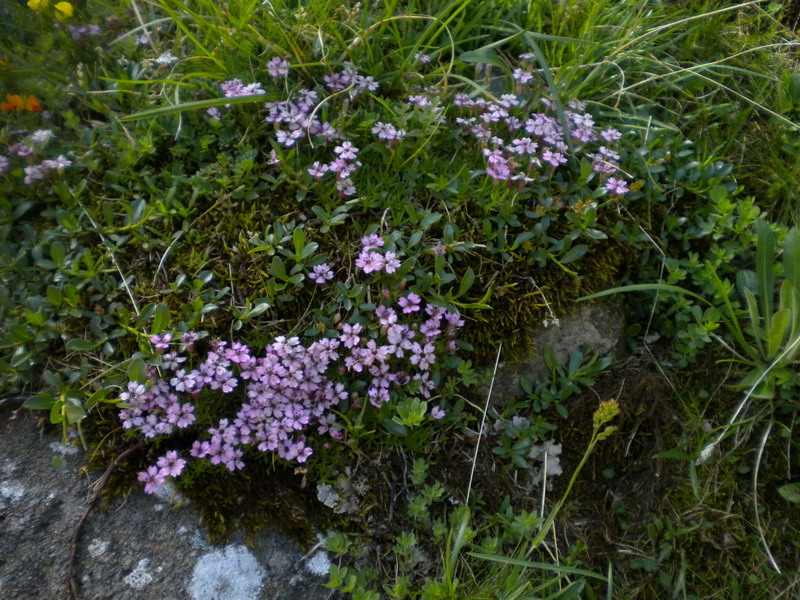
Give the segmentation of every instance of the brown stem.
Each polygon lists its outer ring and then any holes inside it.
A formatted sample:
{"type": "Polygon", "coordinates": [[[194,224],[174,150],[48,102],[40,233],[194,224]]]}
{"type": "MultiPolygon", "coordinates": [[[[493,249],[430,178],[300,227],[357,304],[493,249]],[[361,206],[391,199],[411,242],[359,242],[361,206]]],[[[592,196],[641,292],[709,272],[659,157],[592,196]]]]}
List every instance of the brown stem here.
{"type": "Polygon", "coordinates": [[[78,598],[77,587],[74,579],[75,565],[79,540],[82,528],[108,482],[113,472],[119,463],[135,452],[142,449],[142,443],[137,443],[118,455],[109,465],[98,482],[95,493],[90,500],[83,514],[75,527],[71,541],[71,551],[67,568],[66,582],[70,598],[77,600],[78,598]]]}

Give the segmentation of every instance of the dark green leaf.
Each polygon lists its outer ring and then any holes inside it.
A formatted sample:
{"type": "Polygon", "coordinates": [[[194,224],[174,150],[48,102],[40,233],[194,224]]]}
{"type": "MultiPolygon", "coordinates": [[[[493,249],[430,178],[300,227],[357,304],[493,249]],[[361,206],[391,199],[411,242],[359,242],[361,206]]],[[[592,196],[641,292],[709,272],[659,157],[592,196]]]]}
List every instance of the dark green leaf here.
{"type": "Polygon", "coordinates": [[[563,264],[567,264],[575,261],[584,256],[588,250],[588,246],[584,245],[573,246],[568,252],[567,251],[564,255],[559,261],[563,264]]]}
{"type": "Polygon", "coordinates": [[[781,486],[778,490],[782,497],[788,501],[795,504],[800,504],[800,483],[792,483],[781,486]]]}
{"type": "Polygon", "coordinates": [[[67,342],[66,346],[69,350],[83,352],[92,350],[96,347],[96,343],[91,341],[79,338],[72,338],[67,342]]]}
{"type": "Polygon", "coordinates": [[[403,437],[407,436],[408,432],[405,426],[396,422],[392,418],[387,418],[383,420],[383,424],[385,428],[389,433],[403,437]]]}
{"type": "Polygon", "coordinates": [[[773,309],[774,283],[774,265],[775,243],[774,235],[768,223],[762,219],[758,219],[757,224],[756,272],[758,280],[759,292],[759,305],[761,309],[761,315],[764,319],[764,329],[769,331],[773,309]]]}
{"type": "Polygon", "coordinates": [[[130,381],[134,381],[142,383],[146,380],[146,369],[144,361],[140,356],[131,360],[127,370],[128,377],[130,381]]]}
{"type": "Polygon", "coordinates": [[[783,256],[784,276],[789,281],[796,291],[800,292],[800,229],[794,227],[788,233],[784,243],[783,256]]]}
{"type": "Polygon", "coordinates": [[[151,332],[155,334],[163,332],[170,322],[171,317],[169,308],[163,304],[156,304],[154,311],[154,319],[151,328],[151,332]]]}
{"type": "Polygon", "coordinates": [[[47,296],[48,300],[55,308],[59,308],[63,301],[62,295],[60,289],[50,284],[47,289],[47,296]]]}
{"type": "Polygon", "coordinates": [[[56,401],[55,397],[52,394],[41,392],[27,399],[23,405],[26,408],[34,410],[50,410],[56,401]]]}

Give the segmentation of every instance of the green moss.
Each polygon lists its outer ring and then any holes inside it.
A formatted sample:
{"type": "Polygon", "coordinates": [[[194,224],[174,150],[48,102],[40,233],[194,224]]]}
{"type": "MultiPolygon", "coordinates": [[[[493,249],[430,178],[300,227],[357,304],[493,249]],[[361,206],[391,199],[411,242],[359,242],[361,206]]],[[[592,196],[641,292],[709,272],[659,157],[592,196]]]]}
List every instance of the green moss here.
{"type": "MultiPolygon", "coordinates": [[[[181,493],[190,500],[192,509],[196,511],[212,543],[223,541],[239,530],[249,538],[263,528],[272,527],[288,535],[304,548],[316,542],[316,532],[344,526],[342,518],[326,508],[322,508],[316,497],[316,485],[308,480],[305,467],[284,465],[272,455],[253,452],[245,454],[245,469],[231,474],[223,465],[214,466],[206,461],[190,461],[182,475],[174,481],[181,493]]],[[[169,449],[188,448],[193,439],[190,434],[172,436],[166,443],[142,442],[141,451],[131,454],[115,468],[102,494],[106,506],[116,497],[128,495],[142,488],[137,476],[169,449]]],[[[117,456],[139,442],[119,428],[113,409],[105,408],[88,421],[85,434],[93,448],[86,466],[90,470],[104,472],[117,456]]]]}
{"type": "Polygon", "coordinates": [[[270,455],[246,455],[246,468],[240,472],[231,473],[221,466],[215,467],[204,462],[194,463],[176,482],[180,490],[192,503],[212,542],[225,540],[235,531],[239,530],[249,537],[265,527],[275,528],[287,534],[305,548],[314,544],[316,532],[343,525],[341,519],[330,510],[321,507],[316,497],[316,485],[307,483],[304,469],[295,469],[272,460],[270,455]]]}
{"type": "Polygon", "coordinates": [[[545,269],[533,271],[532,267],[523,261],[508,263],[492,284],[491,310],[474,310],[466,314],[471,321],[464,331],[464,339],[475,347],[475,360],[480,364],[491,364],[499,345],[503,345],[503,360],[522,361],[528,358],[533,351],[531,334],[542,327],[543,321],[550,317],[550,309],[559,318],[568,314],[573,307],[576,298],[606,289],[631,259],[624,247],[609,243],[595,245],[585,257],[570,266],[578,270],[578,276],[569,274],[556,264],[549,264],[545,269]],[[530,280],[534,280],[539,290],[534,287],[530,280]]]}

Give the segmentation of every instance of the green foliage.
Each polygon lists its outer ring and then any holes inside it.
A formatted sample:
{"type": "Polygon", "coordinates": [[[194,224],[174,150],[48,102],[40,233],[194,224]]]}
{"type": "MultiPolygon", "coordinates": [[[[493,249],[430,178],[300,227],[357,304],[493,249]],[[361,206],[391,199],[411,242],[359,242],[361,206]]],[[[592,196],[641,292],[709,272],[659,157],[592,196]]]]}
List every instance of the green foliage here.
{"type": "MultiPolygon", "coordinates": [[[[523,511],[515,513],[507,497],[498,514],[480,517],[464,504],[445,510],[446,520],[430,519],[431,510],[446,502],[445,489],[441,484],[423,485],[408,501],[407,510],[413,521],[414,531],[403,531],[394,538],[390,558],[398,567],[397,576],[383,584],[381,591],[395,598],[409,598],[450,600],[491,597],[500,592],[505,597],[518,597],[527,593],[548,593],[550,598],[578,597],[586,589],[592,591],[594,582],[610,584],[609,578],[580,567],[574,556],[566,555],[557,563],[546,559],[541,545],[568,496],[578,474],[599,441],[609,434],[607,424],[620,412],[614,402],[601,403],[595,414],[593,433],[588,446],[565,492],[546,518],[536,513],[523,511]],[[425,557],[419,552],[431,535],[437,538],[443,557],[424,575],[415,572],[425,557]]],[[[354,595],[376,593],[379,589],[371,576],[371,570],[338,564],[331,567],[331,577],[328,586],[354,595]]],[[[354,538],[346,539],[341,535],[334,535],[327,540],[328,548],[342,559],[348,556],[354,558],[361,553],[354,538]]]]}
{"type": "Polygon", "coordinates": [[[777,285],[774,273],[775,249],[774,235],[769,225],[762,218],[756,222],[757,236],[756,271],[743,270],[738,273],[736,287],[718,275],[712,262],[705,265],[715,302],[683,288],[667,284],[641,284],[608,290],[585,298],[590,299],[620,292],[651,291],[683,294],[701,302],[708,307],[704,312],[694,311],[699,320],[704,319],[711,322],[702,325],[703,329],[713,331],[720,322],[726,326],[729,338],[736,342],[733,362],[740,363],[748,370],[736,387],[747,390],[748,396],[770,400],[776,395],[776,386],[780,387],[783,397],[790,397],[798,382],[792,368],[800,351],[800,309],[797,278],[798,272],[797,260],[800,255],[800,234],[795,227],[786,234],[782,255],[785,279],[777,285]],[[739,295],[739,300],[730,298],[735,288],[739,295]]]}
{"type": "MultiPolygon", "coordinates": [[[[133,13],[103,1],[78,3],[72,24],[100,24],[100,37],[76,39],[47,14],[33,18],[23,2],[0,6],[0,94],[36,95],[45,111],[0,111],[0,146],[6,154],[36,129],[51,128],[57,136],[27,160],[13,155],[10,172],[0,175],[0,397],[23,393],[27,407],[49,411],[51,423],[84,431],[107,418],[126,380],[146,381],[145,360],[160,366],[147,341],[153,333],[199,331],[205,336],[263,345],[282,334],[317,339],[334,336],[342,322],[363,324],[375,336],[382,327],[368,318],[383,297],[390,303],[409,292],[461,314],[466,323],[456,345],[470,360],[450,355],[435,378],[436,396],[424,402],[415,382],[379,411],[367,406],[364,389],[355,386],[340,408],[347,441],[328,450],[306,475],[314,482],[339,472],[352,459],[395,448],[409,454],[411,493],[403,514],[413,531],[392,531],[391,551],[401,570],[390,582],[370,568],[333,567],[330,585],[357,598],[446,598],[490,596],[591,597],[597,577],[578,565],[579,548],[559,564],[540,552],[535,561],[516,546],[549,530],[553,523],[534,510],[486,516],[491,525],[448,503],[453,491],[428,452],[475,419],[465,409],[501,341],[506,359],[528,356],[530,331],[569,312],[576,298],[605,289],[619,280],[658,291],[653,303],[628,303],[632,335],[659,333],[669,341],[677,367],[693,367],[721,343],[741,377],[736,388],[791,410],[797,387],[799,233],[762,219],[792,224],[797,218],[800,81],[793,65],[794,35],[780,25],[780,3],[610,1],[524,2],[504,1],[385,2],[161,0],[136,4],[133,13]],[[616,148],[632,193],[611,198],[587,158],[576,157],[554,173],[541,170],[520,188],[494,182],[486,175],[485,144],[458,134],[453,92],[488,101],[515,92],[527,113],[542,110],[542,96],[553,102],[552,114],[564,126],[571,100],[583,100],[598,123],[618,127],[626,135],[616,148]],[[326,144],[279,145],[261,103],[292,100],[300,87],[317,90],[322,101],[315,113],[362,149],[357,196],[343,197],[330,178],[318,181],[306,171],[313,161],[333,158],[326,144]],[[361,278],[353,264],[360,236],[378,234],[403,261],[396,274],[361,278]],[[323,79],[349,64],[381,86],[359,97],[326,88],[323,79]],[[24,183],[25,167],[63,154],[74,164],[33,185],[24,183]],[[266,95],[222,99],[218,84],[233,78],[263,83],[266,95]],[[394,146],[378,142],[370,131],[379,120],[393,123],[408,135],[394,146]],[[335,265],[335,285],[317,287],[308,277],[324,261],[335,265]],[[290,59],[289,76],[270,78],[264,64],[271,56],[290,59]],[[509,76],[518,65],[531,70],[535,80],[527,89],[509,76]],[[430,96],[432,106],[415,106],[405,100],[417,92],[430,96]],[[435,575],[418,562],[426,554],[443,564],[435,575]],[[428,414],[435,405],[448,417],[436,423],[428,414]],[[208,107],[222,110],[221,120],[207,116],[208,107]]],[[[557,416],[575,418],[570,402],[607,364],[576,353],[562,366],[547,352],[548,375],[506,408],[494,456],[524,469],[532,443],[550,436],[557,416]]],[[[662,519],[647,558],[634,566],[665,579],[667,593],[690,595],[670,569],[679,560],[691,568],[676,542],[690,534],[662,519]]],[[[192,489],[200,500],[203,483],[210,490],[203,514],[214,533],[230,532],[237,510],[231,488],[209,473],[197,472],[192,489]]],[[[328,546],[341,556],[362,551],[354,535],[328,546]]],[[[287,508],[253,501],[249,523],[287,508]]],[[[795,489],[785,482],[777,490],[791,503],[795,489]]],[[[612,432],[595,430],[595,443],[612,432]]],[[[695,469],[691,488],[701,488],[695,469]]]]}
{"type": "Polygon", "coordinates": [[[500,431],[498,445],[492,449],[493,453],[507,460],[507,468],[529,469],[528,457],[535,441],[545,441],[558,426],[546,420],[554,411],[560,418],[567,418],[569,413],[566,402],[584,387],[592,387],[595,382],[592,376],[606,369],[611,362],[608,358],[600,358],[595,355],[586,360],[582,351],[576,351],[570,355],[567,364],[559,364],[552,347],[548,346],[542,349],[542,356],[547,370],[535,388],[528,377],[522,376],[519,382],[527,397],[508,403],[494,428],[500,431]]]}

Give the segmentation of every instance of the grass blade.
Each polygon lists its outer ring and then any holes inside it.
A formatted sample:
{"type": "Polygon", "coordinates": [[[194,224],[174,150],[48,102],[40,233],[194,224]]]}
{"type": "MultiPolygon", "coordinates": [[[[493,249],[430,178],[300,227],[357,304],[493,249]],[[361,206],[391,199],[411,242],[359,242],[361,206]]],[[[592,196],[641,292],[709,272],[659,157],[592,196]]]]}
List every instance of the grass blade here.
{"type": "Polygon", "coordinates": [[[500,555],[481,553],[470,553],[469,555],[480,559],[503,564],[527,568],[581,576],[595,579],[608,583],[607,577],[593,572],[573,567],[561,565],[524,560],[524,559],[511,558],[500,555]]]}

